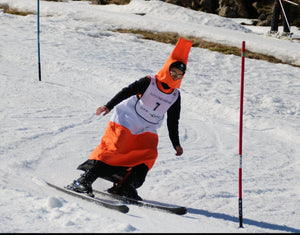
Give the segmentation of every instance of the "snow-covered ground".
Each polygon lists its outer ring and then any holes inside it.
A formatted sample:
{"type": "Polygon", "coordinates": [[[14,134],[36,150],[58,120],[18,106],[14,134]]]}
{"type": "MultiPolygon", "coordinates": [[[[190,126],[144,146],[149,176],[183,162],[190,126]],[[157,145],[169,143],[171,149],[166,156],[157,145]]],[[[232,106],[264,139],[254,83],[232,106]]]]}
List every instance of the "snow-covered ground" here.
{"type": "MultiPolygon", "coordinates": [[[[240,26],[241,19],[234,20],[187,9],[159,1],[132,0],[131,4],[122,6],[110,5],[100,6],[78,1],[54,2],[40,1],[40,25],[42,82],[38,82],[37,49],[37,15],[19,16],[0,13],[0,81],[1,85],[0,102],[0,163],[0,232],[95,232],[130,233],[163,232],[201,233],[224,232],[229,233],[260,232],[267,233],[300,233],[300,84],[299,67],[250,59],[245,60],[244,119],[243,138],[243,204],[244,228],[239,228],[238,218],[239,118],[241,58],[198,48],[191,49],[187,72],[181,87],[182,101],[182,111],[180,123],[180,137],[184,152],[183,156],[177,158],[168,138],[165,123],[159,131],[159,157],[139,191],[140,196],[150,200],[186,206],[189,212],[183,216],[132,206],[127,214],[112,211],[61,193],[42,184],[44,179],[62,186],[71,182],[82,173],[75,168],[84,161],[99,142],[111,115],[100,117],[95,115],[96,108],[105,103],[123,87],[146,75],[154,75],[163,65],[174,46],[143,39],[133,34],[122,34],[111,31],[118,28],[128,28],[176,32],[182,35],[190,35],[241,47],[242,41],[246,41],[246,48],[253,51],[269,54],[295,65],[300,65],[300,45],[298,40],[290,41],[264,37],[269,27],[240,26]]],[[[0,0],[0,4],[6,3],[21,10],[37,11],[37,0],[0,0]]],[[[111,183],[99,179],[94,184],[94,188],[103,189],[110,187],[111,183]]],[[[300,37],[300,31],[295,27],[291,27],[296,37],[300,37]]]]}

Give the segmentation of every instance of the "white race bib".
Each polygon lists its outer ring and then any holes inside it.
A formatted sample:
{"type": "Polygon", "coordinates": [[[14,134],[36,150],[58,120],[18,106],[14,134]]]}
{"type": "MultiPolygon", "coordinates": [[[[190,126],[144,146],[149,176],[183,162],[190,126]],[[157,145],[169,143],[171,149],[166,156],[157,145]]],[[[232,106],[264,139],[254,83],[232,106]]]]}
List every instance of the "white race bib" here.
{"type": "Polygon", "coordinates": [[[161,91],[157,86],[156,82],[156,78],[151,77],[151,81],[150,84],[143,95],[136,103],[136,104],[135,108],[138,115],[148,122],[152,123],[153,124],[157,124],[163,120],[164,116],[164,115],[171,106],[177,99],[179,95],[179,91],[175,88],[172,93],[168,94],[161,91]]]}

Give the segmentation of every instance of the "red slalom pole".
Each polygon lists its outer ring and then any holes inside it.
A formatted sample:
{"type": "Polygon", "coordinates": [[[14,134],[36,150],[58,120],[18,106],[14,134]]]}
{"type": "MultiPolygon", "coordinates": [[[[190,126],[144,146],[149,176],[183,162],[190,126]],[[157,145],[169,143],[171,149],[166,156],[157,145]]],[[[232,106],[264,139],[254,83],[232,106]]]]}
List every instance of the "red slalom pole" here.
{"type": "Polygon", "coordinates": [[[245,41],[242,42],[241,59],[242,57],[241,64],[241,81],[240,100],[240,117],[239,136],[239,161],[240,159],[239,166],[239,204],[238,202],[239,208],[239,227],[242,228],[243,228],[243,224],[242,197],[242,139],[243,119],[243,106],[244,86],[244,74],[245,54],[245,41]]]}

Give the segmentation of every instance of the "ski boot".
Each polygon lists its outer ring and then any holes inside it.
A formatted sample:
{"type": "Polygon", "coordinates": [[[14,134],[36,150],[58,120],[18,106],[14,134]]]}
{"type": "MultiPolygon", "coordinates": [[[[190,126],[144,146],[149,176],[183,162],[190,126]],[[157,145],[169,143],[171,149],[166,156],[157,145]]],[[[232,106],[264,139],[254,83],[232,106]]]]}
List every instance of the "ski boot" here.
{"type": "Polygon", "coordinates": [[[140,164],[127,170],[127,174],[120,176],[118,181],[118,177],[114,182],[114,186],[106,191],[110,192],[109,193],[121,196],[127,197],[127,198],[136,200],[140,201],[144,200],[138,195],[136,188],[139,188],[143,183],[145,179],[146,175],[148,171],[148,167],[144,164],[140,164]]]}
{"type": "Polygon", "coordinates": [[[124,183],[120,185],[118,184],[113,184],[115,185],[107,190],[110,194],[120,195],[118,196],[124,196],[130,199],[139,200],[137,201],[142,201],[142,199],[138,194],[136,189],[132,186],[131,185],[124,182],[124,183]]]}
{"type": "Polygon", "coordinates": [[[267,32],[266,35],[270,37],[278,38],[279,36],[279,32],[274,30],[271,30],[267,32]]]}
{"type": "Polygon", "coordinates": [[[280,36],[281,39],[285,39],[292,40],[292,37],[293,33],[291,32],[282,32],[282,34],[280,36]]]}
{"type": "Polygon", "coordinates": [[[67,186],[66,187],[67,189],[75,191],[75,192],[84,193],[91,197],[95,197],[94,196],[92,188],[92,184],[98,177],[93,173],[88,170],[83,174],[78,179],[73,181],[74,182],[67,186]]]}

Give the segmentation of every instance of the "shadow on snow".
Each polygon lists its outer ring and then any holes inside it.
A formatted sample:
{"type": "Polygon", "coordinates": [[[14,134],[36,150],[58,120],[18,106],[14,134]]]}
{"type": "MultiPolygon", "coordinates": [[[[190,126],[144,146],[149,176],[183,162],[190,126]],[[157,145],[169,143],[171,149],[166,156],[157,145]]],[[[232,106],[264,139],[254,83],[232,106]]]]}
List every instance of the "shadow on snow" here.
{"type": "MultiPolygon", "coordinates": [[[[243,222],[243,224],[246,225],[246,224],[259,227],[261,228],[274,230],[278,230],[286,232],[296,233],[300,233],[300,229],[298,229],[290,227],[284,225],[280,225],[268,223],[267,222],[257,221],[250,219],[245,219],[244,217],[243,222]]],[[[206,210],[197,209],[191,208],[187,208],[189,213],[194,214],[203,215],[208,217],[212,217],[217,219],[221,219],[229,221],[236,222],[238,225],[239,223],[239,218],[234,216],[229,215],[222,213],[218,213],[210,212],[206,210]]]]}

